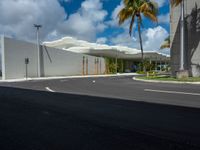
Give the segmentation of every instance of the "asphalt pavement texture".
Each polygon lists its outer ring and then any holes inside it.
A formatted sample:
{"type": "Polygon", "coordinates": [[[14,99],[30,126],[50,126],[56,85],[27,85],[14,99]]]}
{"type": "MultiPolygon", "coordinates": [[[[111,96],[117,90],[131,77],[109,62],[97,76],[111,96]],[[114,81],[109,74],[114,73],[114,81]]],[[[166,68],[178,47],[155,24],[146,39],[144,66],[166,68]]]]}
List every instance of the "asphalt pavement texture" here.
{"type": "Polygon", "coordinates": [[[52,80],[30,81],[11,83],[0,83],[0,150],[14,150],[18,149],[23,150],[112,150],[180,150],[200,150],[200,98],[200,85],[172,84],[146,83],[132,80],[132,77],[107,77],[105,78],[62,79],[52,80]],[[155,90],[155,92],[146,91],[146,89],[155,90]],[[158,91],[168,91],[166,92],[160,92],[158,91]]]}

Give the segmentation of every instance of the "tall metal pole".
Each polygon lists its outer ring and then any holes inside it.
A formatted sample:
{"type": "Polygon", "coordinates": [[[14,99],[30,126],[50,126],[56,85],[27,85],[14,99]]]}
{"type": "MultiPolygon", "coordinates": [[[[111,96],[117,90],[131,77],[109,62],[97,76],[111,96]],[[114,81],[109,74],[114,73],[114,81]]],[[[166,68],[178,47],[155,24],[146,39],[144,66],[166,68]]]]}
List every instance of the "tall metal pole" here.
{"type": "Polygon", "coordinates": [[[40,63],[40,48],[39,35],[39,29],[43,26],[35,24],[34,25],[35,29],[36,27],[37,35],[37,43],[38,53],[37,51],[38,56],[38,60],[37,65],[38,66],[37,69],[38,73],[37,71],[38,74],[38,78],[39,77],[41,76],[40,63]]]}
{"type": "Polygon", "coordinates": [[[158,64],[157,60],[157,56],[156,58],[155,62],[156,60],[155,64],[155,68],[156,72],[158,71],[157,68],[158,64]]]}
{"type": "Polygon", "coordinates": [[[116,61],[115,59],[116,67],[115,65],[116,69],[115,67],[116,71],[116,75],[118,73],[117,68],[118,70],[118,55],[116,53],[116,61]]]}
{"type": "Polygon", "coordinates": [[[162,70],[162,59],[160,57],[160,73],[162,70]]]}
{"type": "Polygon", "coordinates": [[[88,57],[86,57],[86,75],[88,75],[88,57]]]}
{"type": "Polygon", "coordinates": [[[184,46],[185,42],[185,26],[184,11],[184,0],[182,0],[181,5],[181,21],[180,25],[181,23],[180,29],[181,27],[180,32],[180,34],[181,38],[180,36],[181,41],[180,50],[180,68],[178,69],[183,70],[184,70],[185,56],[185,44],[184,46]]]}

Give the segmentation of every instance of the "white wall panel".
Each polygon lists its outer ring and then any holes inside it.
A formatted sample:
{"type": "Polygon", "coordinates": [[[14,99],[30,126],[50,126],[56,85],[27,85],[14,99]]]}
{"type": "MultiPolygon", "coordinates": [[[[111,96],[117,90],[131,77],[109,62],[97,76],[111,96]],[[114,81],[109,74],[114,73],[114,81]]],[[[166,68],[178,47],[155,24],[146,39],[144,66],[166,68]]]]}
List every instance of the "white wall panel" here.
{"type": "MultiPolygon", "coordinates": [[[[48,47],[42,45],[40,50],[41,52],[41,76],[45,77],[56,76],[63,76],[82,75],[83,65],[83,56],[87,57],[88,59],[88,74],[95,74],[95,57],[81,54],[48,47]]],[[[3,62],[4,62],[2,66],[4,68],[5,68],[3,72],[3,79],[17,79],[26,77],[26,71],[25,58],[29,58],[30,61],[28,65],[28,77],[37,77],[37,45],[35,44],[19,41],[12,39],[8,38],[4,38],[3,42],[4,46],[2,54],[3,62]]],[[[106,72],[105,71],[105,64],[104,59],[101,58],[102,73],[106,72]]],[[[85,68],[86,70],[86,65],[85,68]]]]}
{"type": "Polygon", "coordinates": [[[3,57],[3,62],[5,69],[4,71],[3,69],[3,79],[13,79],[24,78],[26,75],[26,69],[25,62],[25,58],[29,58],[30,62],[28,65],[28,76],[31,77],[36,77],[37,75],[37,48],[35,44],[19,41],[8,38],[4,38],[4,52],[2,53],[3,57]]]}

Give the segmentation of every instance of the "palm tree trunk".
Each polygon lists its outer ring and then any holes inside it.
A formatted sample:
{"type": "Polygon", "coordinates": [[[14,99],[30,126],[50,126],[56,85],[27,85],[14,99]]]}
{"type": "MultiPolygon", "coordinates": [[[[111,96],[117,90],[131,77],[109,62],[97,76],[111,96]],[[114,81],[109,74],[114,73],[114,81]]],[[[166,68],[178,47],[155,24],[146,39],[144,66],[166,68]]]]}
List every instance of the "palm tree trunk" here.
{"type": "Polygon", "coordinates": [[[141,70],[144,71],[144,60],[143,47],[141,33],[141,22],[139,17],[137,17],[138,25],[138,30],[140,43],[141,51],[142,67],[141,70]]]}

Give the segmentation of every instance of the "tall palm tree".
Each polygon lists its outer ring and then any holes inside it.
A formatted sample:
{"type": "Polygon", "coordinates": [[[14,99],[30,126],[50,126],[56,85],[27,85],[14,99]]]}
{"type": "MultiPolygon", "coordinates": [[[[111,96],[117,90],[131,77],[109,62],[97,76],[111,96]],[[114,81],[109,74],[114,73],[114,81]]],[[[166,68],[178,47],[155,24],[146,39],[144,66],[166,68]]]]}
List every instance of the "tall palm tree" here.
{"type": "Polygon", "coordinates": [[[142,70],[144,69],[143,66],[144,60],[143,47],[141,33],[142,17],[143,15],[151,20],[155,22],[157,22],[157,14],[158,10],[157,3],[153,2],[149,0],[123,0],[124,6],[120,11],[118,14],[119,21],[119,25],[123,24],[126,20],[131,19],[130,24],[129,31],[130,37],[132,33],[132,30],[135,19],[137,19],[137,23],[139,36],[140,45],[141,49],[142,59],[142,70]]]}
{"type": "Polygon", "coordinates": [[[170,48],[170,36],[168,36],[164,41],[161,46],[160,49],[161,51],[161,49],[170,48]]]}
{"type": "Polygon", "coordinates": [[[181,4],[181,16],[180,31],[181,31],[180,34],[181,37],[179,38],[181,39],[180,46],[180,66],[179,70],[182,71],[180,70],[185,70],[184,66],[185,60],[184,56],[185,50],[184,39],[185,41],[185,21],[184,14],[185,16],[184,7],[184,0],[171,0],[171,2],[172,6],[176,6],[180,4],[181,4]]]}

